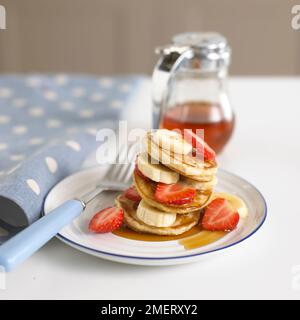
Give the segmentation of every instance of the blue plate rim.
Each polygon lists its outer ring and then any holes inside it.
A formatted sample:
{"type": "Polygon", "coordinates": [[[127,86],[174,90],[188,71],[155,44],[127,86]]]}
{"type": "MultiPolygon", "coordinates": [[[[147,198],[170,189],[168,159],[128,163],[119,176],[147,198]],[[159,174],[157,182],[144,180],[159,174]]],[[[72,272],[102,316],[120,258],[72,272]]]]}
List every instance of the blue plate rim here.
{"type": "Polygon", "coordinates": [[[245,179],[235,174],[223,169],[219,170],[227,174],[232,175],[248,184],[258,193],[262,200],[264,204],[264,210],[263,217],[261,221],[257,227],[250,233],[246,236],[239,240],[228,245],[218,248],[198,253],[183,255],[185,256],[167,257],[143,257],[131,256],[113,253],[103,251],[91,248],[78,243],[65,237],[59,233],[55,236],[65,242],[71,244],[74,248],[74,246],[91,252],[120,258],[140,260],[153,260],[157,261],[162,260],[173,260],[178,259],[189,258],[197,256],[201,256],[207,254],[223,250],[234,246],[246,240],[256,233],[262,226],[265,222],[268,214],[268,210],[267,203],[264,197],[258,188],[251,183],[245,179]]]}

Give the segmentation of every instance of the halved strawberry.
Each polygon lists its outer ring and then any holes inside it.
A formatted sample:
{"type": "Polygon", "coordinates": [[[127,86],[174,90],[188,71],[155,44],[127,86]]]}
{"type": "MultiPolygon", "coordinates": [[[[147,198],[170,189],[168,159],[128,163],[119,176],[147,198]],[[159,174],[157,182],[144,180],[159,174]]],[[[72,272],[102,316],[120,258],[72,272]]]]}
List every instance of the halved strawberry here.
{"type": "Polygon", "coordinates": [[[123,194],[126,198],[135,202],[140,202],[142,198],[141,197],[136,190],[137,189],[133,186],[131,186],[131,187],[124,191],[123,194]]]}
{"type": "Polygon", "coordinates": [[[91,220],[88,227],[91,232],[96,233],[104,233],[111,232],[117,229],[122,225],[124,214],[123,209],[115,207],[109,207],[102,210],[96,214],[94,216],[91,220]]]}
{"type": "Polygon", "coordinates": [[[168,184],[158,183],[156,189],[154,196],[157,201],[162,203],[169,204],[180,205],[184,204],[189,203],[195,198],[196,194],[196,189],[193,188],[183,184],[178,183],[172,184],[168,184]]]}
{"type": "Polygon", "coordinates": [[[217,198],[212,201],[205,209],[204,214],[202,221],[202,225],[204,229],[211,231],[230,231],[236,228],[239,221],[239,213],[233,207],[228,200],[221,198],[217,198]]]}
{"type": "Polygon", "coordinates": [[[200,137],[200,135],[195,134],[192,130],[186,129],[184,129],[184,131],[183,138],[188,142],[192,144],[193,148],[195,148],[198,153],[202,155],[203,153],[203,158],[208,161],[210,160],[214,160],[216,155],[214,150],[200,137]]]}

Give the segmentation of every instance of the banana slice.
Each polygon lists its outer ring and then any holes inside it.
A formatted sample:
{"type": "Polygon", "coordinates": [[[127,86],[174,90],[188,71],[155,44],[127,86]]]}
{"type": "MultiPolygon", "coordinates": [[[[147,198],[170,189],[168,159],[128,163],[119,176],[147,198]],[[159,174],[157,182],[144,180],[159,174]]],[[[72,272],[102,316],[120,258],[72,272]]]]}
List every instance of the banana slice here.
{"type": "Polygon", "coordinates": [[[177,132],[164,129],[158,129],[153,135],[153,141],[163,149],[174,153],[186,155],[192,151],[192,145],[185,141],[180,134],[177,133],[177,132]]]}
{"type": "Polygon", "coordinates": [[[240,216],[240,218],[246,218],[248,215],[248,209],[244,201],[240,198],[236,196],[231,194],[225,193],[219,192],[221,193],[214,193],[212,199],[218,198],[222,198],[228,200],[232,205],[238,212],[240,216]]]}
{"type": "Polygon", "coordinates": [[[136,213],[138,218],[143,222],[148,225],[158,227],[168,227],[174,224],[175,223],[177,214],[175,213],[166,213],[162,212],[155,208],[150,206],[144,201],[142,200],[139,204],[138,208],[136,213]]]}
{"type": "Polygon", "coordinates": [[[170,184],[175,183],[179,180],[179,174],[162,165],[158,163],[151,163],[151,159],[150,158],[146,152],[145,152],[138,155],[137,162],[138,169],[147,177],[152,180],[156,182],[161,182],[166,184],[170,184]]]}

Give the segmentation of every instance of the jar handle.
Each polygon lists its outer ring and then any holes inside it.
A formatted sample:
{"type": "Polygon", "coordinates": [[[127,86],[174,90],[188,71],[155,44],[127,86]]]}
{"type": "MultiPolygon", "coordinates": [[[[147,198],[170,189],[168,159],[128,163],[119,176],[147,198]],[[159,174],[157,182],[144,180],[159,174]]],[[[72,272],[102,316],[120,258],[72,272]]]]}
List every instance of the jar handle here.
{"type": "Polygon", "coordinates": [[[181,53],[173,65],[169,72],[169,77],[165,86],[164,93],[163,91],[162,97],[160,110],[159,119],[159,124],[160,122],[163,114],[164,114],[167,102],[171,93],[172,83],[176,73],[182,65],[185,60],[190,60],[196,57],[195,51],[193,48],[189,48],[187,49],[181,53]]]}

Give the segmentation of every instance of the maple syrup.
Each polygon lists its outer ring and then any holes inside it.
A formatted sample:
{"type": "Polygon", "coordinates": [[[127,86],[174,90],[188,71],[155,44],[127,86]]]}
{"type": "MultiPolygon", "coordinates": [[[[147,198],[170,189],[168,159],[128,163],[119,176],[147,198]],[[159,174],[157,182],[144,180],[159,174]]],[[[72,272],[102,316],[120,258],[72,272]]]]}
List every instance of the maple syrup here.
{"type": "Polygon", "coordinates": [[[202,230],[194,235],[187,237],[183,238],[178,242],[187,250],[198,248],[207,245],[216,241],[220,239],[226,235],[226,232],[216,231],[210,231],[202,230]]]}
{"type": "Polygon", "coordinates": [[[202,230],[200,226],[195,226],[188,231],[180,235],[174,236],[165,236],[152,234],[142,233],[137,232],[126,227],[122,227],[119,229],[114,231],[113,234],[127,239],[141,241],[162,242],[164,241],[179,240],[179,243],[184,246],[185,249],[188,250],[196,248],[207,245],[218,240],[223,237],[227,233],[223,232],[215,232],[202,230]]]}
{"type": "Polygon", "coordinates": [[[234,126],[234,116],[227,118],[219,104],[215,104],[203,101],[198,102],[187,102],[175,105],[175,106],[168,109],[162,116],[160,123],[160,128],[163,128],[171,130],[178,129],[182,130],[185,129],[191,129],[195,134],[197,129],[204,129],[204,139],[218,154],[229,140],[232,134],[234,126]]]}

